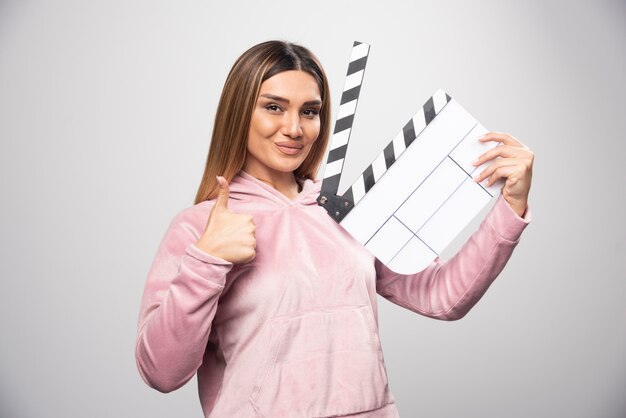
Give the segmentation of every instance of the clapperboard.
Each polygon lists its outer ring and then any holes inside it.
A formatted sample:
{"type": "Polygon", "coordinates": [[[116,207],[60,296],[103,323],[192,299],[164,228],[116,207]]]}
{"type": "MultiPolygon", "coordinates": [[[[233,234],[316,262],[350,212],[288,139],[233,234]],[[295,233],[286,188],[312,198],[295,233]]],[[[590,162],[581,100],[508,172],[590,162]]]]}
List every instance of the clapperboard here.
{"type": "Polygon", "coordinates": [[[391,269],[399,273],[409,274],[421,271],[431,263],[493,198],[498,195],[503,184],[503,179],[489,187],[476,183],[472,177],[488,166],[491,162],[475,168],[472,164],[481,154],[498,144],[493,142],[479,142],[477,138],[488,131],[443,90],[437,90],[405,125],[361,175],[344,193],[337,194],[370,48],[368,44],[355,42],[353,48],[323,177],[321,192],[317,199],[318,203],[328,211],[329,215],[391,269]]]}

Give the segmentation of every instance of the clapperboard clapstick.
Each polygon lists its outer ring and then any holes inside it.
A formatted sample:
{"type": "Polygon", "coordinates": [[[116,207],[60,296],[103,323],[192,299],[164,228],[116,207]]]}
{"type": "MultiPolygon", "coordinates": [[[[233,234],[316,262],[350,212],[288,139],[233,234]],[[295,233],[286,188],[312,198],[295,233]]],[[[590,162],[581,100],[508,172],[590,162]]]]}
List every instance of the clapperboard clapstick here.
{"type": "Polygon", "coordinates": [[[353,48],[323,177],[321,192],[317,200],[336,221],[392,270],[407,274],[421,271],[431,263],[493,198],[498,195],[503,184],[502,179],[489,187],[476,183],[471,176],[487,167],[491,162],[475,168],[471,163],[480,155],[497,144],[492,142],[480,143],[477,138],[488,131],[443,90],[436,91],[350,187],[342,194],[337,193],[369,52],[369,45],[355,41],[353,48]]]}

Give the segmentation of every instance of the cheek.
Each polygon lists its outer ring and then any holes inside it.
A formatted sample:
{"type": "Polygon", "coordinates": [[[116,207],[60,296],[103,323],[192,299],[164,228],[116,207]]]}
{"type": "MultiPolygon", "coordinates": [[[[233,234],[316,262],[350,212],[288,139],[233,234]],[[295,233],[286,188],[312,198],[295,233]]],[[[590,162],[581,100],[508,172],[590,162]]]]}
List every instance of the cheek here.
{"type": "Polygon", "coordinates": [[[315,121],[310,121],[310,122],[306,127],[306,135],[309,140],[310,140],[311,144],[316,141],[319,135],[320,131],[320,123],[319,119],[315,121]]]}
{"type": "Polygon", "coordinates": [[[262,137],[267,137],[272,135],[276,131],[276,127],[274,123],[271,118],[265,117],[255,112],[251,121],[250,129],[250,133],[262,137]]]}

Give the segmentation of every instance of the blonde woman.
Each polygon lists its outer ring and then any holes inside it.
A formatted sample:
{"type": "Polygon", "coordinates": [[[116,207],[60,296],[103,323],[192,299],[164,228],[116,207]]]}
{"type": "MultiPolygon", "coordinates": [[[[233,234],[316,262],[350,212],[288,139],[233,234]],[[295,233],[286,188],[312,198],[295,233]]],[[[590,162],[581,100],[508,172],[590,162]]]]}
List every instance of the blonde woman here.
{"type": "Polygon", "coordinates": [[[389,270],[316,205],[321,183],[314,178],[328,144],[330,122],[330,98],[327,78],[317,59],[303,46],[271,40],[251,47],[236,61],[227,78],[218,107],[204,174],[194,204],[175,215],[160,245],[147,278],[140,311],[136,351],[138,370],[147,384],[163,393],[175,390],[197,375],[201,405],[206,417],[399,417],[389,385],[378,330],[376,293],[419,314],[446,321],[462,318],[484,293],[503,268],[530,219],[527,203],[534,154],[514,137],[501,133],[488,133],[482,140],[503,143],[481,157],[476,165],[495,159],[476,181],[506,179],[500,196],[476,232],[448,262],[438,259],[418,274],[402,275],[389,270]]]}

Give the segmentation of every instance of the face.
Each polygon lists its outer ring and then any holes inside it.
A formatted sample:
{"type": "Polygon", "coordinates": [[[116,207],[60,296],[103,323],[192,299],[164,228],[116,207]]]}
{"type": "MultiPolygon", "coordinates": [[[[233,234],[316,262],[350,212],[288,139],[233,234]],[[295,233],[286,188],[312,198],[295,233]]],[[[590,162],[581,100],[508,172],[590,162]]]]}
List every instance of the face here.
{"type": "Polygon", "coordinates": [[[319,114],[322,104],[318,85],[314,77],[303,71],[293,70],[279,73],[264,81],[261,86],[258,99],[253,110],[248,138],[246,159],[243,168],[247,173],[259,178],[276,178],[276,176],[289,175],[300,166],[309,153],[320,132],[320,119],[319,114]]]}

